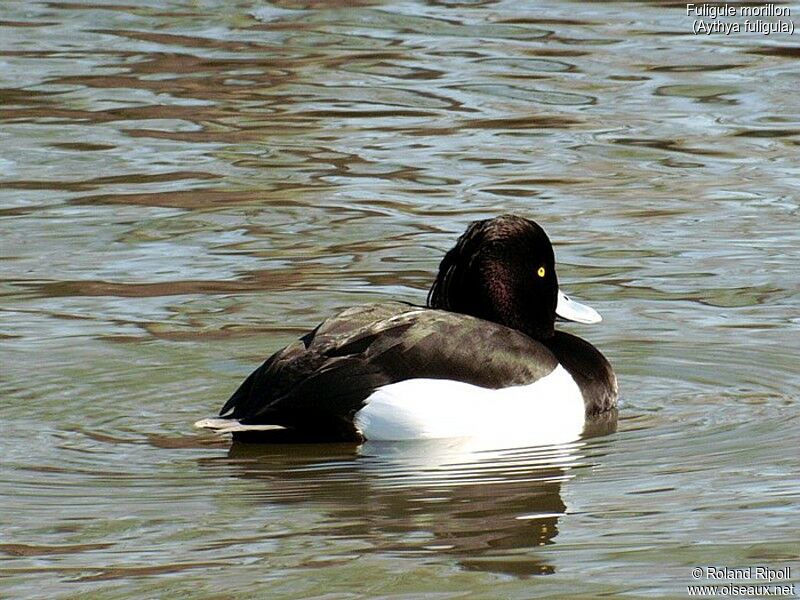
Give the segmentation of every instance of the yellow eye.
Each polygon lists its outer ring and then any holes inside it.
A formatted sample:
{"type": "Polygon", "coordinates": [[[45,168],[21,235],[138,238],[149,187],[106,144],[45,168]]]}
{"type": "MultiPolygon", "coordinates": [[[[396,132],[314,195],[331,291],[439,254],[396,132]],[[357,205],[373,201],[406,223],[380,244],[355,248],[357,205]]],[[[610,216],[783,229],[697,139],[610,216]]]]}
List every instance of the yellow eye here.
{"type": "Polygon", "coordinates": [[[537,275],[541,278],[543,278],[545,275],[546,271],[544,266],[541,266],[537,271],[537,275]]]}

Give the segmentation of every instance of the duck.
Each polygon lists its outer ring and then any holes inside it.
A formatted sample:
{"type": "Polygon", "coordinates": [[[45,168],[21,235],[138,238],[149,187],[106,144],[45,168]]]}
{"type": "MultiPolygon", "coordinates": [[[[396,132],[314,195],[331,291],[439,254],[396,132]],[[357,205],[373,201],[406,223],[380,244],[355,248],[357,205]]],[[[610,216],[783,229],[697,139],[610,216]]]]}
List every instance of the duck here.
{"type": "Polygon", "coordinates": [[[555,328],[556,320],[591,324],[602,320],[595,310],[570,298],[559,289],[553,245],[542,227],[527,217],[507,214],[471,223],[442,260],[424,306],[396,300],[348,308],[332,316],[288,346],[275,352],[247,377],[223,405],[217,418],[199,420],[195,426],[233,435],[234,440],[259,441],[259,434],[282,432],[286,439],[319,442],[354,442],[477,437],[502,442],[557,443],[578,439],[588,420],[615,409],[619,395],[617,379],[609,361],[590,342],[555,328]]]}

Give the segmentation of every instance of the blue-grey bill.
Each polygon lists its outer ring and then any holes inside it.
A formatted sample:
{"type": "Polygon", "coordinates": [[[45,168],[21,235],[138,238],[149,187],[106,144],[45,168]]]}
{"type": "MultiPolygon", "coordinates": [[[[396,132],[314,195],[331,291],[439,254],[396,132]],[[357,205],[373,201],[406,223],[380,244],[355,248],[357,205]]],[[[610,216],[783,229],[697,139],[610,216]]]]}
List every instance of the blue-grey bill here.
{"type": "Polygon", "coordinates": [[[571,299],[559,289],[556,311],[557,316],[565,320],[588,324],[602,321],[601,315],[591,307],[577,302],[571,299]]]}

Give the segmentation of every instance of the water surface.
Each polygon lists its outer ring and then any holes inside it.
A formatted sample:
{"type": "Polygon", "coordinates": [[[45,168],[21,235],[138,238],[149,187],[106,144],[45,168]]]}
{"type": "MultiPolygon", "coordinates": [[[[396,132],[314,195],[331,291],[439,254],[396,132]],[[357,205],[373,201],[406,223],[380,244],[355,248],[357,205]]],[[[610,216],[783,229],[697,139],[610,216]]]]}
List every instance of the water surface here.
{"type": "Polygon", "coordinates": [[[408,2],[108,2],[4,2],[0,8],[0,382],[3,401],[0,407],[0,596],[18,598],[508,598],[685,597],[693,566],[792,566],[800,574],[799,253],[800,118],[796,37],[752,34],[694,36],[683,5],[626,3],[408,2]],[[192,429],[191,422],[213,413],[258,362],[342,306],[391,298],[422,302],[442,254],[471,220],[513,211],[539,220],[555,242],[561,286],[605,315],[602,326],[568,328],[600,347],[616,367],[623,395],[618,424],[599,424],[591,437],[564,446],[480,451],[453,443],[279,446],[238,446],[192,429]]]}

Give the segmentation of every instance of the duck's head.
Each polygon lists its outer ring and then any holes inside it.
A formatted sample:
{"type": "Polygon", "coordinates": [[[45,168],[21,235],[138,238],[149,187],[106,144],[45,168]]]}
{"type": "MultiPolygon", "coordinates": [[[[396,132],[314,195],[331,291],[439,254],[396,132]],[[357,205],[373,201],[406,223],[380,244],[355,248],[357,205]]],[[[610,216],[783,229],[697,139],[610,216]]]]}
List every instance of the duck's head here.
{"type": "Polygon", "coordinates": [[[492,219],[473,222],[441,262],[438,274],[428,295],[428,305],[432,308],[442,309],[474,316],[511,327],[538,339],[547,339],[553,335],[556,317],[590,324],[601,320],[600,315],[592,309],[571,300],[559,290],[552,244],[543,229],[535,221],[512,215],[503,215],[492,219]]]}

